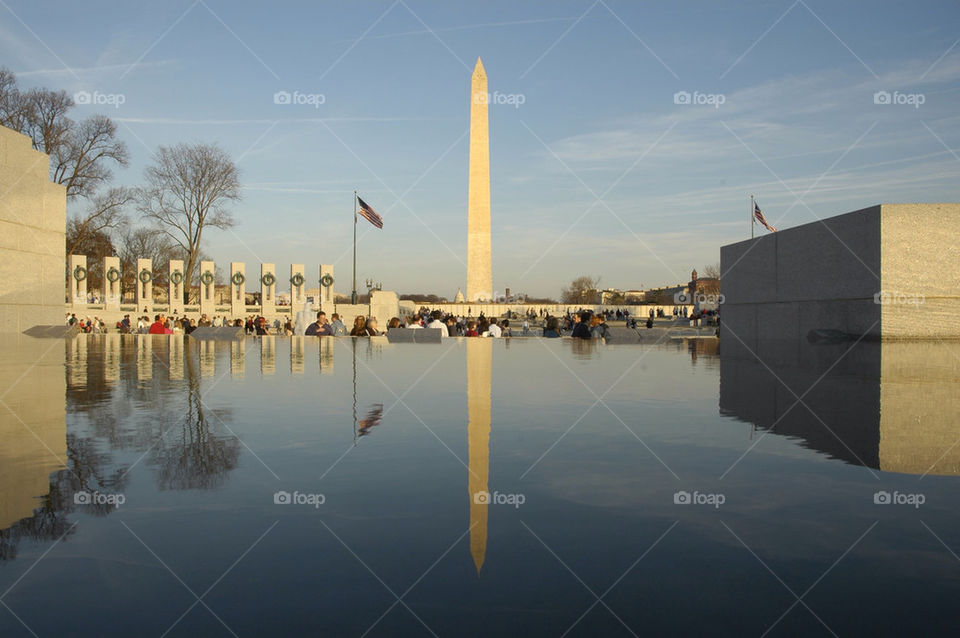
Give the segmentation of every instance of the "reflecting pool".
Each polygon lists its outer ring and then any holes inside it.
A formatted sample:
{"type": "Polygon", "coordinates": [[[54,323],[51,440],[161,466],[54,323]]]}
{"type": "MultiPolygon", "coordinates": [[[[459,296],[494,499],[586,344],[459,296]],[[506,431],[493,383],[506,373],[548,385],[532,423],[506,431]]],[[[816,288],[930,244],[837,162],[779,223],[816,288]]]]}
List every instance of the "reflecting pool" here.
{"type": "Polygon", "coordinates": [[[711,339],[669,340],[643,345],[604,344],[563,339],[450,339],[438,344],[391,344],[384,338],[249,338],[232,342],[111,334],[61,340],[6,336],[0,347],[0,636],[234,636],[305,635],[353,636],[928,635],[955,633],[955,602],[960,592],[960,392],[960,343],[770,343],[757,352],[711,339]]]}

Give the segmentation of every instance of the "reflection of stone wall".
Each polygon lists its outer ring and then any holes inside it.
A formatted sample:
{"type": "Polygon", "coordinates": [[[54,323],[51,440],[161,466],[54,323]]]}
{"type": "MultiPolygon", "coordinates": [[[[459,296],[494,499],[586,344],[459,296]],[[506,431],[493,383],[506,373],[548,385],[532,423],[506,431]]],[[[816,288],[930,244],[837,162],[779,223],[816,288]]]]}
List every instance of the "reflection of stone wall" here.
{"type": "Polygon", "coordinates": [[[62,341],[4,334],[0,339],[3,357],[0,361],[0,389],[9,390],[2,399],[9,409],[0,407],[0,529],[5,529],[20,519],[28,517],[41,505],[39,498],[48,494],[51,473],[65,467],[66,455],[64,348],[62,341]]]}
{"type": "Polygon", "coordinates": [[[956,427],[956,415],[960,413],[960,342],[887,342],[831,345],[791,344],[781,342],[762,344],[757,354],[763,363],[752,357],[741,357],[736,349],[721,345],[720,413],[731,415],[783,436],[797,437],[808,447],[845,461],[889,471],[916,474],[960,475],[960,432],[956,427]],[[799,395],[805,404],[792,407],[799,395]]]}
{"type": "Polygon", "coordinates": [[[960,322],[950,315],[960,300],[960,277],[955,266],[960,255],[954,232],[960,221],[960,204],[883,204],[722,247],[721,264],[724,297],[722,332],[753,349],[764,340],[780,338],[791,340],[803,338],[813,329],[828,329],[887,338],[913,338],[960,337],[960,322]],[[909,299],[923,296],[923,303],[875,303],[875,295],[882,292],[896,293],[909,299]]]}
{"type": "Polygon", "coordinates": [[[29,138],[0,125],[0,332],[19,332],[38,324],[62,324],[64,319],[65,269],[65,188],[49,181],[49,156],[33,149],[29,138]]]}
{"type": "Polygon", "coordinates": [[[960,411],[960,345],[954,343],[890,343],[883,346],[880,388],[881,403],[879,456],[881,469],[888,471],[922,474],[960,475],[960,431],[957,427],[957,417],[960,411]]]}

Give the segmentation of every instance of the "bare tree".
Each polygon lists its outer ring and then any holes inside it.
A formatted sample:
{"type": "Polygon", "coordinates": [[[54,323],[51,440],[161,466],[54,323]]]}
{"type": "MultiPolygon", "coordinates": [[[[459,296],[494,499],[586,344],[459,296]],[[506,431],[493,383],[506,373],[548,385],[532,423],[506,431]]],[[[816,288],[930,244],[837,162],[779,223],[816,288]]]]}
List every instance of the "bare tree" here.
{"type": "Polygon", "coordinates": [[[595,278],[588,276],[580,276],[572,281],[569,287],[564,287],[561,292],[561,299],[563,303],[576,304],[593,304],[597,302],[598,293],[599,277],[595,278]]]}
{"type": "Polygon", "coordinates": [[[154,221],[162,231],[181,247],[185,254],[185,276],[189,282],[200,259],[204,230],[209,227],[228,229],[234,225],[234,219],[226,204],[241,200],[241,188],[239,180],[239,170],[226,152],[215,145],[197,144],[179,144],[173,147],[159,146],[151,165],[145,169],[145,186],[141,188],[139,208],[146,218],[154,221]]]}
{"type": "Polygon", "coordinates": [[[26,102],[17,85],[15,75],[6,68],[0,67],[0,125],[22,132],[26,126],[28,110],[26,102]]]}
{"type": "Polygon", "coordinates": [[[102,185],[112,179],[111,165],[115,163],[123,168],[128,165],[129,155],[125,143],[117,139],[117,126],[111,119],[102,115],[94,115],[76,124],[72,123],[66,136],[53,148],[47,146],[45,152],[51,155],[52,180],[65,186],[68,198],[88,197],[102,185]]]}
{"type": "Polygon", "coordinates": [[[126,222],[125,207],[135,198],[135,190],[125,187],[113,187],[96,194],[90,198],[87,211],[83,214],[72,216],[68,224],[66,254],[90,254],[78,252],[79,246],[90,236],[107,231],[117,229],[126,222]]]}
{"type": "Polygon", "coordinates": [[[115,245],[121,264],[123,291],[135,290],[137,283],[137,258],[151,259],[152,274],[155,284],[163,284],[167,279],[166,267],[175,247],[169,237],[150,228],[125,225],[117,234],[115,245]]]}
{"type": "Polygon", "coordinates": [[[75,104],[66,91],[41,88],[19,91],[14,73],[0,67],[0,123],[30,137],[34,148],[50,156],[51,180],[65,187],[68,200],[84,199],[88,202],[84,212],[71,215],[71,229],[75,231],[73,245],[67,245],[67,254],[71,253],[79,242],[83,242],[88,234],[115,227],[124,219],[124,207],[132,200],[128,189],[111,189],[106,192],[99,190],[114,177],[111,168],[115,164],[124,168],[128,163],[128,151],[125,143],[117,138],[117,125],[105,115],[95,115],[76,123],[67,116],[75,104]]]}
{"type": "Polygon", "coordinates": [[[706,294],[719,294],[721,290],[720,267],[720,263],[710,264],[703,267],[698,284],[701,293],[706,294]]]}

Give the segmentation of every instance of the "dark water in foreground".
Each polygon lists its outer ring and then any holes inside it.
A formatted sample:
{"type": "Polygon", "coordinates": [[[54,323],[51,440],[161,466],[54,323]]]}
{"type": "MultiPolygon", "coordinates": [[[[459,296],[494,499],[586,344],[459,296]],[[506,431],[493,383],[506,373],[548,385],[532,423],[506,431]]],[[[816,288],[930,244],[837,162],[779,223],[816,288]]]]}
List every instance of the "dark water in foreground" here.
{"type": "Polygon", "coordinates": [[[449,340],[439,345],[389,344],[385,340],[273,339],[198,344],[181,338],[109,336],[64,341],[6,338],[0,375],[0,636],[368,636],[955,635],[960,584],[960,398],[960,346],[940,344],[792,344],[756,355],[719,356],[714,340],[607,346],[560,340],[449,340]]]}

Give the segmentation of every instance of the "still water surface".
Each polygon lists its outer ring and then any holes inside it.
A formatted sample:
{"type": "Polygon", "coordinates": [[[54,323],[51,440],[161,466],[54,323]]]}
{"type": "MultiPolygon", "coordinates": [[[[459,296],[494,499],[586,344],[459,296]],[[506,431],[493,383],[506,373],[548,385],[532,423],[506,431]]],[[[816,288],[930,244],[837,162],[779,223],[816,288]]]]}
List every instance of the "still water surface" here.
{"type": "Polygon", "coordinates": [[[960,591],[960,430],[957,426],[960,346],[942,344],[786,344],[758,354],[720,352],[714,339],[610,346],[557,339],[446,340],[441,344],[389,344],[385,339],[273,338],[201,343],[180,337],[101,335],[66,341],[7,338],[0,375],[5,390],[0,445],[0,636],[522,635],[526,636],[735,635],[954,635],[960,591]]]}

